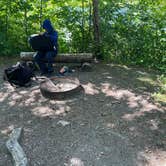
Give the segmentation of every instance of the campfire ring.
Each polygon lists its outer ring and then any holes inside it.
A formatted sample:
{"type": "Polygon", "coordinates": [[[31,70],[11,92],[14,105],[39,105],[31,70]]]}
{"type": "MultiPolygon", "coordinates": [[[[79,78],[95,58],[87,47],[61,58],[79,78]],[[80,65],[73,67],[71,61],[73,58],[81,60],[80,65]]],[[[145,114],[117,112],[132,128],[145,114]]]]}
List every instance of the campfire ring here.
{"type": "Polygon", "coordinates": [[[43,81],[40,84],[40,90],[42,95],[47,98],[52,99],[65,99],[70,98],[84,90],[80,83],[78,79],[77,78],[67,77],[62,78],[60,77],[53,77],[51,78],[47,78],[43,81]]]}

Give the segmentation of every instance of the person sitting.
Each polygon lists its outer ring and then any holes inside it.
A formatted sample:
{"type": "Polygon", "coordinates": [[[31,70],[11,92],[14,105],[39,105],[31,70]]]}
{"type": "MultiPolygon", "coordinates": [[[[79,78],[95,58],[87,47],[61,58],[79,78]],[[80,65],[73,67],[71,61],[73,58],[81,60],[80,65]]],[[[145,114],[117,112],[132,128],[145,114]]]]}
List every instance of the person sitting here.
{"type": "Polygon", "coordinates": [[[41,73],[41,75],[46,75],[50,74],[54,72],[53,67],[53,63],[56,56],[58,52],[58,32],[54,29],[50,20],[48,19],[47,19],[43,21],[42,28],[46,30],[45,31],[43,34],[44,35],[47,37],[49,37],[51,41],[52,45],[53,46],[51,50],[47,51],[38,51],[34,57],[34,60],[38,65],[40,69],[41,73]]]}

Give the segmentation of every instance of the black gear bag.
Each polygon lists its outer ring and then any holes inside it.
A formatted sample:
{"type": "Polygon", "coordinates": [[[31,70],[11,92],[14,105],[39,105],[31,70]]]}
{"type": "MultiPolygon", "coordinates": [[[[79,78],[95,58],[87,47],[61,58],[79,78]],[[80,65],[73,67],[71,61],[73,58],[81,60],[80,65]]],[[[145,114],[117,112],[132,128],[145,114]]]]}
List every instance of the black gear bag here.
{"type": "Polygon", "coordinates": [[[35,76],[33,68],[29,67],[26,63],[20,64],[22,63],[17,63],[17,64],[5,69],[4,71],[4,75],[3,76],[4,80],[9,82],[12,86],[14,86],[18,87],[18,86],[22,87],[26,87],[31,85],[31,78],[35,76]]]}

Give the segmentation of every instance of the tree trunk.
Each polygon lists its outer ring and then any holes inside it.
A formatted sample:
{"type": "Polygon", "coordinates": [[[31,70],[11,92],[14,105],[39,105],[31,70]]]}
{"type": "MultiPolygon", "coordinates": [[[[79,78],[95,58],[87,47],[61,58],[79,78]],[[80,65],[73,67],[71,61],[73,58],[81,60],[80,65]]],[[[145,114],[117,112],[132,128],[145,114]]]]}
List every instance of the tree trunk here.
{"type": "Polygon", "coordinates": [[[28,34],[28,30],[27,19],[28,21],[27,16],[27,9],[25,5],[24,10],[24,21],[25,35],[25,43],[27,43],[28,34]]]}
{"type": "Polygon", "coordinates": [[[40,0],[40,33],[42,30],[42,21],[43,9],[43,0],[40,0]]]}
{"type": "Polygon", "coordinates": [[[6,2],[6,9],[5,13],[6,11],[5,16],[5,25],[6,23],[5,30],[5,39],[7,42],[8,38],[8,34],[9,20],[9,4],[8,0],[6,2]]]}
{"type": "Polygon", "coordinates": [[[91,36],[92,26],[92,7],[91,0],[89,0],[89,37],[88,35],[89,39],[89,42],[91,40],[91,36]]]}
{"type": "Polygon", "coordinates": [[[93,18],[94,34],[94,48],[95,56],[100,59],[102,58],[101,53],[101,35],[100,31],[99,18],[99,0],[93,0],[93,18]]]}
{"type": "Polygon", "coordinates": [[[85,50],[85,31],[84,33],[85,24],[84,11],[85,7],[84,6],[84,0],[82,0],[82,52],[86,51],[85,50]]]}

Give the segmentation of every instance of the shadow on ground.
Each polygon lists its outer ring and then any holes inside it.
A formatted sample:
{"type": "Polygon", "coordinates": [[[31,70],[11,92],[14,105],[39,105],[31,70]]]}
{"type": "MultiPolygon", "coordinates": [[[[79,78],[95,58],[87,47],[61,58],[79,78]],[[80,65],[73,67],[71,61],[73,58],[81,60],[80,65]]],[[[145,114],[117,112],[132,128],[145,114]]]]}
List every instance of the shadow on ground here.
{"type": "Polygon", "coordinates": [[[145,71],[124,66],[120,66],[111,64],[98,64],[93,67],[93,72],[83,72],[77,71],[70,76],[78,77],[84,88],[85,92],[68,100],[61,101],[49,100],[41,96],[38,84],[34,83],[32,87],[28,88],[14,88],[1,80],[0,91],[0,138],[0,165],[12,166],[12,160],[4,144],[8,138],[8,134],[16,127],[24,127],[24,132],[21,140],[21,144],[28,158],[29,164],[33,166],[52,166],[56,165],[61,166],[67,165],[80,166],[86,165],[91,166],[138,166],[154,166],[164,166],[166,163],[165,154],[166,146],[165,137],[166,133],[165,129],[166,125],[165,107],[153,101],[150,95],[160,87],[156,81],[156,76],[145,71]],[[59,123],[60,119],[69,122],[65,127],[59,123]]]}

